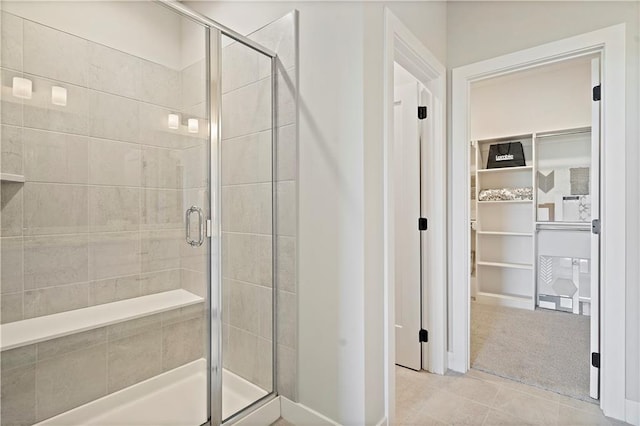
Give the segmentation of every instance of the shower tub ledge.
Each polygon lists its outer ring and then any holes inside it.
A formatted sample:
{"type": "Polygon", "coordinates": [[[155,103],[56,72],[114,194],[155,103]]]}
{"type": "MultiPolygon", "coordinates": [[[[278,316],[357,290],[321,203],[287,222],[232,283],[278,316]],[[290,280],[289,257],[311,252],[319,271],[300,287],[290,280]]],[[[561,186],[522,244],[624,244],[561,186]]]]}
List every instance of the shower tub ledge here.
{"type": "MultiPolygon", "coordinates": [[[[34,426],[68,426],[73,425],[96,426],[199,426],[207,421],[207,361],[202,358],[152,378],[38,423],[34,426]]],[[[264,390],[223,368],[223,419],[228,417],[268,394],[264,390]]]]}

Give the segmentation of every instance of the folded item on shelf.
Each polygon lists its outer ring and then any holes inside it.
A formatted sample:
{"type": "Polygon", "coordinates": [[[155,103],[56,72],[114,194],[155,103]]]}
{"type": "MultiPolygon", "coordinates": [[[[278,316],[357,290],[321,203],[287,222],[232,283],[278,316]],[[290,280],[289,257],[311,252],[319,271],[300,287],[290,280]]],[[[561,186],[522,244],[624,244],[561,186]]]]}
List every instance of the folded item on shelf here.
{"type": "Polygon", "coordinates": [[[521,188],[511,188],[489,189],[481,190],[478,195],[478,201],[498,201],[521,200],[533,200],[533,191],[532,187],[523,187],[521,188]]]}

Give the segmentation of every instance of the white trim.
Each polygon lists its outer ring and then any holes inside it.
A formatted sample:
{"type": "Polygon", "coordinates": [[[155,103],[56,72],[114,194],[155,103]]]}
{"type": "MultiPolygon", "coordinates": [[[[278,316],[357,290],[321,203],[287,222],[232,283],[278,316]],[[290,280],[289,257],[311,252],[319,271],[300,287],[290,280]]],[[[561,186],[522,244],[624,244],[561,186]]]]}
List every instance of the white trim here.
{"type": "Polygon", "coordinates": [[[626,407],[625,412],[625,420],[626,422],[635,426],[640,426],[640,402],[632,401],[627,399],[625,402],[626,407]]]}
{"type": "Polygon", "coordinates": [[[392,171],[391,142],[393,138],[393,66],[396,61],[429,89],[434,99],[434,131],[436,143],[432,145],[431,162],[428,166],[432,171],[432,187],[424,193],[433,209],[428,212],[431,225],[427,247],[430,253],[424,257],[423,270],[428,271],[427,286],[423,293],[429,295],[424,304],[423,320],[428,324],[430,339],[427,364],[433,372],[444,373],[447,367],[446,340],[446,188],[446,69],[434,56],[386,6],[384,12],[384,155],[384,289],[385,335],[384,339],[385,355],[385,402],[386,422],[393,423],[395,419],[395,398],[394,291],[393,206],[390,202],[393,198],[391,179],[392,171]]]}
{"type": "MultiPolygon", "coordinates": [[[[601,243],[601,407],[607,416],[623,419],[625,410],[625,258],[625,163],[619,160],[625,156],[625,24],[614,26],[457,68],[452,71],[452,157],[457,161],[451,162],[452,172],[451,239],[452,259],[469,259],[469,163],[468,158],[469,88],[471,82],[591,53],[602,52],[603,85],[602,106],[602,174],[601,215],[603,232],[601,243]]],[[[450,367],[462,373],[469,368],[469,260],[451,269],[451,292],[453,300],[452,347],[454,363],[450,367]]]]}
{"type": "Polygon", "coordinates": [[[277,397],[261,406],[237,421],[233,421],[223,424],[230,424],[242,426],[260,426],[269,425],[278,420],[281,416],[281,406],[280,397],[277,397]]]}
{"type": "MultiPolygon", "coordinates": [[[[339,426],[338,423],[300,403],[296,403],[282,396],[279,397],[280,403],[280,413],[283,418],[294,425],[334,426],[339,426]]],[[[262,423],[266,425],[271,423],[262,423]]]]}

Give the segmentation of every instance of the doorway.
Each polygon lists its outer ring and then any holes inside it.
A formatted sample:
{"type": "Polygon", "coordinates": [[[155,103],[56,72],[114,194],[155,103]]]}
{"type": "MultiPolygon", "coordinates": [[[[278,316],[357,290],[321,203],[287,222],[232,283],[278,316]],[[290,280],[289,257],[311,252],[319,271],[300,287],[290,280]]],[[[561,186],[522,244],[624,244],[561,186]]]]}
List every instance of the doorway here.
{"type": "MultiPolygon", "coordinates": [[[[602,152],[624,152],[624,117],[619,113],[624,107],[624,26],[614,26],[454,69],[452,87],[452,123],[468,123],[470,118],[470,88],[473,83],[507,74],[602,52],[602,95],[600,107],[602,111],[602,124],[600,128],[602,152]]],[[[624,253],[624,191],[624,171],[615,166],[614,158],[604,155],[602,159],[601,200],[601,227],[604,237],[601,243],[601,267],[599,273],[601,281],[600,350],[602,354],[600,366],[600,404],[606,415],[624,418],[624,393],[616,389],[615,383],[624,382],[624,358],[616,348],[624,347],[624,337],[618,329],[624,318],[624,299],[619,292],[625,293],[622,269],[625,262],[619,253],[624,253]]],[[[469,155],[470,127],[465,125],[453,125],[452,130],[452,157],[465,160],[452,163],[451,241],[453,258],[470,258],[469,214],[469,155]]],[[[470,355],[470,314],[469,310],[471,262],[464,262],[451,270],[451,339],[450,368],[463,372],[468,371],[470,355]]]]}

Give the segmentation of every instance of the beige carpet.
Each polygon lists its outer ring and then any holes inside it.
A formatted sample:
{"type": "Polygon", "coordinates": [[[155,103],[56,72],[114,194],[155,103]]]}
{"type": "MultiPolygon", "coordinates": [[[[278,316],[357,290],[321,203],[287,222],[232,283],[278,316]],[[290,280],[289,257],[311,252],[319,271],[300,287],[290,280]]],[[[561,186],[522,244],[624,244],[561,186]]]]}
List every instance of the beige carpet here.
{"type": "Polygon", "coordinates": [[[471,366],[476,369],[589,402],[594,402],[589,396],[589,367],[590,363],[589,340],[589,317],[545,310],[532,311],[483,305],[473,302],[471,306],[471,366]]]}

